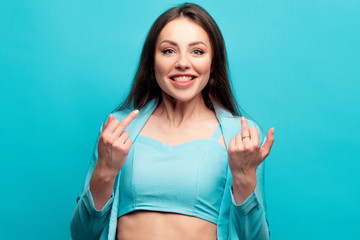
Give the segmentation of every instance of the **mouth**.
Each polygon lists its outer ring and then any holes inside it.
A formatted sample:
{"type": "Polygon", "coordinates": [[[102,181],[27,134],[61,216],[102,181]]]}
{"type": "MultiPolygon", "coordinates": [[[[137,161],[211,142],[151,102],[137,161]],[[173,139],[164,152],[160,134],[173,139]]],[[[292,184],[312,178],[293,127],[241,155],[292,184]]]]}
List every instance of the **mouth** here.
{"type": "Polygon", "coordinates": [[[173,76],[175,77],[170,77],[171,80],[178,82],[185,82],[190,81],[196,78],[195,76],[173,76]]]}
{"type": "Polygon", "coordinates": [[[192,85],[197,77],[194,75],[186,74],[188,75],[180,74],[174,74],[176,75],[172,75],[169,77],[173,85],[177,88],[187,88],[192,85]]]}

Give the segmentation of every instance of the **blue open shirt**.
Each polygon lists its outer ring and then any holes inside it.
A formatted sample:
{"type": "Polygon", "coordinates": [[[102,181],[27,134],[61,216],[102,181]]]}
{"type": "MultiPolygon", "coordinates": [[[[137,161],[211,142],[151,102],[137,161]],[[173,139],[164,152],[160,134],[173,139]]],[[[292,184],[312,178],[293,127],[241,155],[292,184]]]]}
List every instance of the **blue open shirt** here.
{"type": "MultiPolygon", "coordinates": [[[[257,169],[257,185],[254,192],[240,205],[236,205],[232,191],[232,176],[229,168],[227,165],[227,173],[224,191],[217,221],[217,238],[220,240],[251,239],[264,240],[269,239],[268,223],[266,219],[266,206],[263,186],[264,182],[264,163],[261,163],[257,169]]],[[[89,186],[90,179],[98,158],[97,147],[96,143],[86,178],[82,195],[78,198],[78,202],[71,221],[71,235],[74,240],[87,239],[114,240],[116,236],[117,219],[119,210],[120,196],[119,191],[121,171],[117,177],[114,186],[113,195],[103,208],[99,211],[95,209],[89,186]]],[[[228,146],[231,138],[241,131],[241,123],[239,117],[234,117],[232,114],[220,107],[215,107],[215,111],[221,127],[226,145],[228,146]]],[[[156,107],[157,100],[153,99],[141,110],[139,114],[130,124],[126,130],[129,134],[129,138],[135,143],[138,134],[156,107]]],[[[115,119],[122,121],[132,110],[130,109],[126,111],[120,111],[113,113],[115,119]]],[[[266,139],[258,127],[253,121],[248,120],[248,125],[257,127],[260,138],[260,142],[264,143],[266,139]]],[[[132,157],[130,153],[128,158],[132,157]]]]}

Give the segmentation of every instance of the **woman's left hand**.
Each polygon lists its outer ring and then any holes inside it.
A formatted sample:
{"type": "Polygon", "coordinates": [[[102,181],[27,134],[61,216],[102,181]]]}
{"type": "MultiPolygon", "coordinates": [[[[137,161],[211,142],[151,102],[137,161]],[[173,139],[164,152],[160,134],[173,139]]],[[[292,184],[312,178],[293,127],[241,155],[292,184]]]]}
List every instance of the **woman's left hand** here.
{"type": "Polygon", "coordinates": [[[256,127],[252,126],[248,128],[247,120],[243,117],[241,119],[241,133],[236,134],[236,136],[230,140],[228,151],[229,155],[228,163],[233,177],[233,182],[239,183],[243,185],[249,182],[252,186],[254,181],[256,186],[256,169],[260,164],[268,155],[273,144],[274,140],[274,128],[270,129],[267,134],[267,139],[263,145],[264,146],[260,146],[259,135],[256,127]]]}

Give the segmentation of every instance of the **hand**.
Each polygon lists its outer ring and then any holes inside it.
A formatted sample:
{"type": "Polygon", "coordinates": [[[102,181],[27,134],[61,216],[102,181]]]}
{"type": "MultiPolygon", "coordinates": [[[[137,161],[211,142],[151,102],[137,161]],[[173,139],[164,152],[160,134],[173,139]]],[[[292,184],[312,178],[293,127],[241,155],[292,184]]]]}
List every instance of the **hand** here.
{"type": "Polygon", "coordinates": [[[107,121],[104,125],[98,141],[98,160],[96,166],[95,165],[96,170],[105,173],[106,177],[115,178],[122,168],[124,166],[127,156],[132,145],[132,140],[128,138],[129,136],[128,132],[124,131],[129,124],[135,119],[139,112],[137,109],[128,115],[123,121],[114,120],[114,116],[110,114],[107,121]]]}
{"type": "Polygon", "coordinates": [[[260,146],[259,137],[257,129],[254,125],[248,128],[247,120],[243,117],[241,119],[241,135],[239,132],[235,137],[230,140],[228,151],[229,155],[229,166],[233,177],[238,179],[250,177],[251,178],[256,178],[256,169],[260,164],[268,155],[273,144],[274,140],[274,128],[270,129],[267,134],[267,139],[263,146],[260,146]]]}

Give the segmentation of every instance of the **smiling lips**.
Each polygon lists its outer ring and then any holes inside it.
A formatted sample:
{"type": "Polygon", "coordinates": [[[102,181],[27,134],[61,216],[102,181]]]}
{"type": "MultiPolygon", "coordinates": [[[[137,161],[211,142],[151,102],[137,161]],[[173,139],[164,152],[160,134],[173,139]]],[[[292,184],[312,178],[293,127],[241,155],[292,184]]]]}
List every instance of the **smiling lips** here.
{"type": "Polygon", "coordinates": [[[172,78],[174,81],[184,82],[186,81],[189,81],[193,79],[193,77],[189,76],[181,76],[172,78]]]}
{"type": "Polygon", "coordinates": [[[170,80],[171,79],[173,84],[179,87],[186,87],[190,85],[194,82],[196,77],[193,75],[184,75],[176,74],[178,75],[174,75],[170,76],[170,80]]]}

